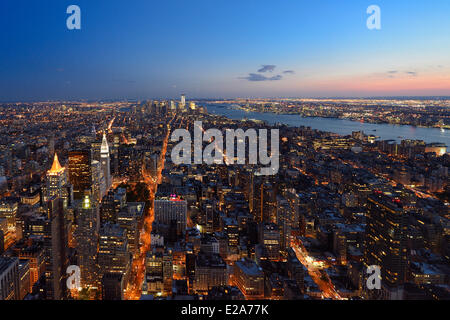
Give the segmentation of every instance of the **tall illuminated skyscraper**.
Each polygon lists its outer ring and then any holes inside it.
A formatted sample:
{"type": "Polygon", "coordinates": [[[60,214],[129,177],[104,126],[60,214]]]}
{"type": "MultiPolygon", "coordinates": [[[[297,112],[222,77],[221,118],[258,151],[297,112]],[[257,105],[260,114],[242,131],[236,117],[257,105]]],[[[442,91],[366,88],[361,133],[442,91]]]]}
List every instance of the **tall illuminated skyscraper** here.
{"type": "Polygon", "coordinates": [[[52,196],[56,196],[64,200],[64,207],[68,207],[67,206],[71,200],[71,190],[68,181],[66,169],[60,165],[57,154],[55,152],[54,156],[54,160],[51,169],[47,171],[46,178],[46,182],[44,196],[44,202],[48,201],[52,196]]]}
{"type": "Polygon", "coordinates": [[[100,153],[101,161],[101,167],[103,171],[105,179],[106,186],[106,190],[108,190],[111,186],[112,182],[110,170],[110,157],[109,148],[106,136],[104,132],[100,153]]]}
{"type": "Polygon", "coordinates": [[[186,97],[184,93],[183,95],[182,93],[181,98],[180,104],[183,109],[184,109],[184,108],[186,105],[186,97]]]}
{"type": "Polygon", "coordinates": [[[99,209],[97,204],[90,195],[85,195],[82,201],[79,202],[76,208],[76,225],[75,236],[78,265],[81,271],[81,283],[82,287],[97,287],[99,282],[97,263],[98,244],[99,226],[99,209]]]}
{"type": "Polygon", "coordinates": [[[92,174],[93,184],[92,182],[93,190],[93,195],[95,200],[97,201],[101,201],[102,197],[106,194],[106,183],[103,170],[99,161],[94,160],[92,163],[92,174]]]}
{"type": "Polygon", "coordinates": [[[87,190],[91,190],[92,186],[91,154],[90,150],[74,150],[69,152],[69,180],[73,187],[74,199],[82,199],[86,189],[87,190]]]}

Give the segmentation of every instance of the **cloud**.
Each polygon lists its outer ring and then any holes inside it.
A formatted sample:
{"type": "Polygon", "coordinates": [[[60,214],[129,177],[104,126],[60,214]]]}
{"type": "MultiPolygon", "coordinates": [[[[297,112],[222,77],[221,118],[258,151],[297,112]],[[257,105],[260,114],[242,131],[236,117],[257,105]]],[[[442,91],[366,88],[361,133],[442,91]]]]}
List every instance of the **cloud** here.
{"type": "Polygon", "coordinates": [[[414,77],[418,75],[418,73],[413,71],[395,70],[390,70],[383,73],[373,74],[376,76],[380,77],[395,78],[399,76],[404,75],[412,76],[414,77]]]}
{"type": "Polygon", "coordinates": [[[271,77],[267,77],[263,75],[252,73],[251,73],[246,77],[242,77],[239,79],[244,79],[252,82],[271,81],[275,81],[282,80],[282,76],[280,75],[273,76],[271,77]]]}
{"type": "Polygon", "coordinates": [[[272,72],[273,72],[276,67],[276,65],[262,65],[262,66],[258,71],[259,73],[272,72]]]}
{"type": "MultiPolygon", "coordinates": [[[[271,72],[271,73],[275,70],[276,66],[277,65],[262,65],[260,69],[256,71],[259,73],[249,73],[248,76],[244,77],[239,77],[239,79],[242,79],[247,80],[252,82],[273,81],[278,81],[283,79],[283,76],[279,74],[272,76],[265,76],[260,73],[271,72]]],[[[281,73],[284,74],[295,74],[295,71],[291,70],[286,70],[281,73]]]]}

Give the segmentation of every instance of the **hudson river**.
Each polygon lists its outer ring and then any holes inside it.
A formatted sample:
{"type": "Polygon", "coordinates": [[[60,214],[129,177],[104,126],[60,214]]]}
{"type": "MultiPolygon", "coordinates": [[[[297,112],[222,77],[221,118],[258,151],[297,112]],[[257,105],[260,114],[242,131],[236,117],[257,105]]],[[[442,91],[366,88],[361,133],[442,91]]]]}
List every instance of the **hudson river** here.
{"type": "Polygon", "coordinates": [[[379,124],[365,123],[343,119],[325,118],[305,118],[298,115],[283,115],[268,113],[248,112],[241,110],[232,109],[228,106],[211,105],[206,104],[208,113],[222,115],[231,119],[252,119],[266,121],[270,124],[279,123],[294,127],[307,126],[322,131],[331,132],[343,135],[349,135],[354,131],[363,131],[367,135],[373,135],[378,137],[382,140],[396,140],[399,142],[406,139],[417,140],[422,140],[428,143],[440,142],[450,146],[450,130],[443,131],[438,128],[423,128],[404,125],[379,124]]]}

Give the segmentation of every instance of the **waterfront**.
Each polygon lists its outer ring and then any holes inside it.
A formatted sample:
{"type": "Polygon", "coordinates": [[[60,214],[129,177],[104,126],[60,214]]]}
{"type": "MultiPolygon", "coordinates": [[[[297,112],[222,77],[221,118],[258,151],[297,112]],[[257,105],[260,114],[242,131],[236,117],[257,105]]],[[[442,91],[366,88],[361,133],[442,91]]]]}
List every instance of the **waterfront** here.
{"type": "Polygon", "coordinates": [[[399,142],[406,139],[417,140],[422,140],[428,143],[444,143],[450,147],[450,130],[443,131],[437,128],[425,128],[402,125],[365,123],[348,120],[332,118],[323,118],[311,117],[305,118],[298,115],[285,115],[269,113],[248,112],[241,110],[231,108],[231,106],[207,104],[206,106],[209,113],[226,116],[231,119],[253,119],[265,121],[271,124],[280,123],[295,127],[306,126],[319,130],[336,133],[342,135],[348,135],[355,131],[363,131],[368,135],[374,135],[383,140],[395,140],[399,142]]]}

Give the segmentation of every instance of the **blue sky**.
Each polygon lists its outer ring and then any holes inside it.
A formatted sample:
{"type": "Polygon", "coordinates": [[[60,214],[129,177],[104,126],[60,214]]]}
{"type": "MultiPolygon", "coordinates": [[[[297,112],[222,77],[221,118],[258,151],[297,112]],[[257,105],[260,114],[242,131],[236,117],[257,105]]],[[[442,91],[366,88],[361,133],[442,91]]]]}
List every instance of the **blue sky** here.
{"type": "Polygon", "coordinates": [[[123,98],[136,99],[176,97],[183,92],[190,97],[270,97],[287,96],[314,97],[400,95],[450,95],[450,1],[395,0],[347,1],[319,0],[315,1],[293,0],[192,0],[168,0],[162,1],[140,0],[127,1],[121,0],[1,0],[0,5],[0,101],[64,99],[88,99],[123,98]],[[81,30],[67,30],[66,25],[66,7],[76,3],[81,9],[81,30]],[[374,3],[381,8],[381,30],[368,30],[366,8],[374,3]]]}

